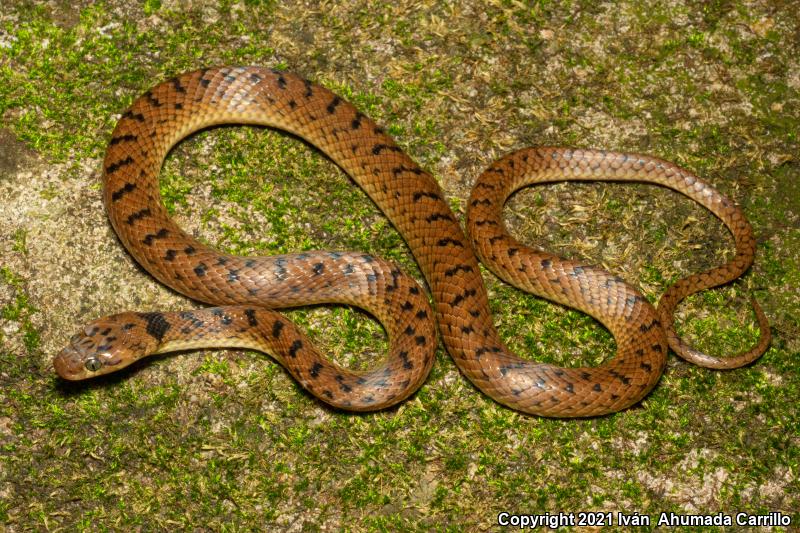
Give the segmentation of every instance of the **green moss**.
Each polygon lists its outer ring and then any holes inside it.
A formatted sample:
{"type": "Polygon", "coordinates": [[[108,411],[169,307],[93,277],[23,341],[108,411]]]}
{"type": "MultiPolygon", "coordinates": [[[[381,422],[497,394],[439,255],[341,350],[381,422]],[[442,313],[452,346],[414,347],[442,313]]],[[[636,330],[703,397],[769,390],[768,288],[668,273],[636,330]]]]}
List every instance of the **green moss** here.
{"type": "MultiPolygon", "coordinates": [[[[162,42],[160,52],[174,61],[163,65],[163,72],[176,74],[196,63],[196,59],[220,44],[228,27],[224,16],[216,24],[200,27],[179,13],[160,11],[160,2],[148,1],[143,7],[145,13],[156,12],[174,25],[168,36],[158,26],[141,33],[136,24],[129,20],[120,21],[107,2],[98,2],[81,10],[74,26],[62,26],[50,19],[48,11],[39,5],[24,10],[23,23],[16,25],[7,22],[3,30],[14,37],[5,53],[9,60],[25,67],[13,69],[5,65],[0,70],[0,114],[11,112],[14,118],[9,125],[19,138],[37,150],[56,160],[63,160],[70,156],[97,156],[105,146],[108,137],[97,133],[102,130],[110,131],[114,119],[124,108],[115,91],[120,87],[134,87],[127,100],[152,85],[154,73],[160,79],[164,75],[152,72],[146,62],[133,60],[154,52],[154,42],[162,42]]],[[[247,45],[228,50],[224,61],[238,63],[246,56],[252,59],[268,57],[273,53],[268,46],[247,45]]],[[[243,23],[240,27],[252,42],[258,42],[262,36],[257,26],[243,23]]]]}
{"type": "MultiPolygon", "coordinates": [[[[5,284],[11,287],[13,296],[11,300],[0,307],[0,316],[3,320],[15,323],[21,335],[22,343],[29,355],[35,354],[41,343],[40,333],[31,320],[34,314],[38,312],[37,308],[31,303],[31,299],[25,291],[24,280],[6,267],[0,267],[0,273],[5,284]]],[[[13,248],[16,253],[24,253],[25,232],[15,232],[13,248]]],[[[21,361],[15,361],[14,368],[19,368],[21,361]]],[[[0,333],[0,339],[2,339],[2,333],[0,333]]]]}

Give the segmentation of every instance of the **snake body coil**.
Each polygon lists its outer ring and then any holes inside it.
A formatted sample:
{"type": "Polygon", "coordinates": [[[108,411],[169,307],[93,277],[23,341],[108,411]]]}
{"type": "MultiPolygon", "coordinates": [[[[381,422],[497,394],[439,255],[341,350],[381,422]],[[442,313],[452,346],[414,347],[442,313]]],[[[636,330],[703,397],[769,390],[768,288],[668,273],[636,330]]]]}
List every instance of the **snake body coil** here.
{"type": "Polygon", "coordinates": [[[758,346],[735,358],[717,359],[693,351],[678,338],[672,326],[672,311],[684,296],[736,278],[752,264],[755,245],[751,229],[740,209],[697,177],[665,161],[638,155],[556,148],[527,149],[509,155],[492,165],[478,180],[469,202],[468,223],[473,242],[467,241],[436,180],[409,158],[381,128],[337,95],[293,74],[253,67],[227,67],[191,72],[151,89],[122,116],[112,136],[105,159],[104,198],[113,227],[133,257],[161,282],[194,299],[225,307],[175,313],[125,313],[97,320],[85,327],[53,361],[58,373],[66,379],[80,379],[116,370],[148,354],[201,346],[242,346],[270,352],[308,390],[330,404],[352,410],[379,409],[403,400],[421,386],[431,367],[436,340],[432,311],[417,284],[390,264],[360,253],[322,252],[251,258],[222,254],[196,241],[170,220],[161,201],[156,180],[166,153],[182,138],[202,128],[225,123],[258,124],[292,132],[322,150],[366,191],[406,240],[433,293],[440,334],[447,349],[465,376],[497,402],[530,414],[567,417],[597,415],[621,410],[641,400],[656,384],[664,368],[668,343],[678,354],[708,366],[737,367],[758,357],[769,344],[769,329],[762,311],[755,306],[762,333],[758,346]],[[662,298],[658,311],[619,278],[599,269],[524,248],[505,232],[499,213],[512,191],[531,183],[566,179],[652,181],[687,194],[715,213],[734,234],[738,254],[729,264],[675,283],[662,298]],[[522,288],[593,315],[614,333],[618,354],[607,364],[591,368],[562,368],[519,358],[508,351],[495,330],[474,249],[500,277],[522,288]],[[392,347],[387,363],[367,373],[349,372],[324,359],[284,317],[263,307],[277,308],[328,302],[346,303],[365,308],[385,324],[392,347]]]}

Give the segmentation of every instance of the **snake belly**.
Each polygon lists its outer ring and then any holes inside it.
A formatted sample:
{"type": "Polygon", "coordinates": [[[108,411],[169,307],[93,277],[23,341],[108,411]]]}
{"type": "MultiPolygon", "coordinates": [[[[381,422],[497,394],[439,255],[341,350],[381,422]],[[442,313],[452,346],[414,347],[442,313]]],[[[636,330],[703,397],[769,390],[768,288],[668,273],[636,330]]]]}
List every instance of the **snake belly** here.
{"type": "MultiPolygon", "coordinates": [[[[151,89],[122,116],[113,134],[104,163],[104,200],[114,229],[135,259],[160,281],[191,298],[216,305],[235,307],[179,313],[133,313],[116,320],[114,332],[103,323],[87,327],[56,360],[56,369],[80,379],[107,361],[85,362],[83,344],[110,346],[119,342],[116,332],[125,330],[128,344],[161,342],[148,350],[162,351],[197,346],[228,334],[226,345],[254,347],[271,352],[309,391],[337,407],[358,410],[379,409],[407,397],[424,381],[432,363],[435,332],[424,296],[414,282],[391,265],[358,253],[318,252],[272,257],[236,257],[212,250],[184,232],[168,218],[156,182],[164,157],[178,141],[197,130],[218,124],[251,124],[278,128],[299,136],[321,150],[353,178],[385,214],[407,242],[431,290],[441,339],[460,370],[475,386],[501,404],[531,414],[562,417],[592,416],[618,411],[637,403],[656,385],[664,369],[668,344],[681,355],[704,361],[675,335],[671,313],[684,296],[739,276],[753,262],[753,233],[738,207],[697,178],[665,162],[640,156],[566,149],[531,149],[511,154],[491,166],[478,181],[468,207],[472,241],[468,241],[435,179],[408,157],[380,127],[339,96],[294,74],[256,67],[222,67],[187,73],[151,89]],[[640,294],[617,277],[602,270],[524,248],[506,233],[499,215],[504,202],[513,191],[530,183],[562,179],[605,179],[655,182],[678,189],[712,210],[733,231],[738,253],[731,263],[681,281],[667,291],[657,312],[640,294]],[[503,279],[550,299],[589,313],[611,330],[617,343],[617,356],[599,367],[563,368],[519,358],[508,350],[494,328],[487,294],[473,247],[503,279]],[[391,341],[399,340],[387,363],[368,377],[345,371],[322,359],[296,359],[310,350],[306,339],[278,314],[260,307],[278,308],[337,301],[366,308],[384,323],[391,341]],[[278,346],[265,349],[264,343],[275,340],[278,346]]],[[[760,344],[733,362],[741,365],[759,356],[770,340],[766,318],[756,305],[762,333],[760,344]]],[[[106,361],[121,359],[106,349],[106,361]]]]}

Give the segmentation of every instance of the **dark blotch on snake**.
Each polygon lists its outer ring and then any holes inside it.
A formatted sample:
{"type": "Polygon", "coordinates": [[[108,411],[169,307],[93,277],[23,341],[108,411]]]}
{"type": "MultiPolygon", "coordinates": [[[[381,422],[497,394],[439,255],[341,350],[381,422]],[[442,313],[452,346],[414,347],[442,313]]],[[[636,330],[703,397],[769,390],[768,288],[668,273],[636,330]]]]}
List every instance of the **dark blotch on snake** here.
{"type": "Polygon", "coordinates": [[[341,102],[341,98],[337,96],[334,96],[333,100],[329,103],[327,107],[327,111],[329,114],[333,114],[335,112],[336,108],[341,102]]]}
{"type": "Polygon", "coordinates": [[[144,244],[150,246],[154,240],[163,238],[167,236],[169,232],[166,228],[162,228],[155,234],[147,234],[142,241],[144,244]]]}
{"type": "Polygon", "coordinates": [[[142,113],[135,113],[135,115],[132,111],[128,110],[121,116],[124,118],[130,119],[134,120],[138,122],[145,122],[146,119],[142,113]]]}
{"type": "Polygon", "coordinates": [[[135,183],[127,182],[123,187],[112,193],[112,201],[117,201],[121,199],[126,193],[133,191],[136,187],[135,183]]]}
{"type": "Polygon", "coordinates": [[[110,140],[109,145],[112,146],[125,141],[134,141],[138,139],[138,136],[131,134],[127,134],[116,137],[114,137],[110,140]]]}
{"type": "Polygon", "coordinates": [[[449,238],[444,238],[437,241],[437,246],[443,247],[446,246],[451,245],[464,248],[463,247],[463,243],[460,241],[456,239],[451,238],[447,237],[449,238]]]}
{"type": "Polygon", "coordinates": [[[289,356],[293,358],[297,356],[297,352],[301,349],[303,345],[302,341],[298,340],[295,340],[290,347],[289,352],[288,351],[289,356]]]}
{"type": "Polygon", "coordinates": [[[139,313],[139,316],[146,321],[146,333],[153,337],[159,342],[161,342],[165,334],[170,328],[171,326],[162,313],[154,312],[149,313],[139,313]]]}

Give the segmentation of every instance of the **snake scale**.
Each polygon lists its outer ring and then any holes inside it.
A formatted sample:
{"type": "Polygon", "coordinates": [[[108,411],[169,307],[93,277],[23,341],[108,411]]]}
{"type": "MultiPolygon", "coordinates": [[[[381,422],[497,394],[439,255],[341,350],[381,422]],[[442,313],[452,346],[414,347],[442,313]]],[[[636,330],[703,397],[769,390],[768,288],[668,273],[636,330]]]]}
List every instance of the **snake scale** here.
{"type": "Polygon", "coordinates": [[[411,395],[428,376],[437,342],[435,317],[444,345],[461,371],[476,387],[500,403],[526,413],[558,417],[592,416],[618,411],[638,402],[655,386],[664,369],[668,346],[681,356],[705,367],[736,368],[755,359],[768,348],[770,333],[765,315],[753,300],[761,335],[757,346],[732,358],[715,358],[692,350],[674,332],[672,311],[685,296],[736,278],[752,264],[755,248],[752,229],[737,206],[694,175],[666,161],[641,155],[563,148],[528,148],[508,155],[491,165],[478,179],[468,203],[467,224],[471,238],[467,239],[435,179],[410,159],[380,127],[338,95],[291,73],[255,67],[222,67],[187,73],[150,89],[122,115],[111,138],[104,163],[104,200],[113,228],[134,258],[158,280],[191,298],[220,307],[180,312],[125,313],[99,319],[85,326],[53,361],[62,378],[76,380],[111,372],[151,354],[191,348],[225,346],[255,348],[273,355],[310,393],[338,408],[361,411],[385,408],[411,395]],[[182,231],[167,215],[158,190],[158,174],[169,149],[192,132],[218,124],[254,124],[285,130],[319,148],[354,180],[382,210],[410,247],[432,292],[435,315],[418,283],[391,264],[361,253],[319,251],[268,257],[238,257],[217,252],[182,231]],[[623,280],[600,269],[525,248],[507,233],[501,218],[502,206],[511,193],[531,183],[564,180],[598,180],[651,182],[675,189],[710,209],[733,233],[737,255],[727,264],[676,282],[662,297],[657,310],[623,280]],[[502,279],[526,290],[593,315],[613,333],[617,344],[616,356],[598,368],[564,368],[519,358],[507,349],[494,327],[477,256],[502,279]],[[367,372],[352,372],[326,360],[286,318],[270,309],[331,302],[357,305],[374,315],[386,327],[391,347],[386,362],[367,372]]]}

